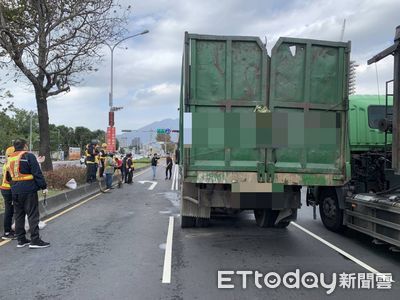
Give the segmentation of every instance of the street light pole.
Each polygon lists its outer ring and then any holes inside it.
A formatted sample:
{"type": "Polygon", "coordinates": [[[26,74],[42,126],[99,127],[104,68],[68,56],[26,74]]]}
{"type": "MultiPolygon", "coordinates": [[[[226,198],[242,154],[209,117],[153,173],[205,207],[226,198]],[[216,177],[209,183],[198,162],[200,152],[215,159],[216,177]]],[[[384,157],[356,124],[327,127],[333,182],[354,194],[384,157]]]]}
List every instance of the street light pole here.
{"type": "Polygon", "coordinates": [[[113,106],[113,69],[114,67],[113,56],[115,48],[122,42],[128,39],[141,35],[147,34],[149,31],[150,30],[145,30],[142,32],[138,33],[134,35],[129,36],[120,40],[112,46],[110,44],[106,43],[105,43],[109,48],[111,52],[111,71],[110,88],[109,101],[110,111],[113,106]]]}
{"type": "Polygon", "coordinates": [[[113,45],[112,46],[106,42],[104,43],[109,47],[111,54],[111,59],[110,82],[109,105],[110,110],[109,111],[109,122],[107,130],[107,134],[106,139],[108,144],[111,143],[111,145],[109,145],[108,150],[113,151],[115,151],[116,140],[115,137],[114,114],[115,111],[122,109],[122,107],[114,107],[113,104],[113,77],[114,61],[113,57],[115,48],[121,43],[126,40],[137,36],[146,34],[150,31],[149,30],[145,30],[141,32],[124,38],[120,40],[113,45]]]}

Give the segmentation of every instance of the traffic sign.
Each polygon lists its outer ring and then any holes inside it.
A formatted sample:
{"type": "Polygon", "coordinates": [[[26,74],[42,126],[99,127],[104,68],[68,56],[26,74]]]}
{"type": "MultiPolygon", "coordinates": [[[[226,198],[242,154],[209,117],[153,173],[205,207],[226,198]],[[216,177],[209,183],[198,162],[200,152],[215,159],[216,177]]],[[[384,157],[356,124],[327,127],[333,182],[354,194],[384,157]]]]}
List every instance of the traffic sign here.
{"type": "Polygon", "coordinates": [[[171,129],[169,128],[165,128],[167,129],[157,129],[157,134],[169,134],[171,133],[171,129]]]}

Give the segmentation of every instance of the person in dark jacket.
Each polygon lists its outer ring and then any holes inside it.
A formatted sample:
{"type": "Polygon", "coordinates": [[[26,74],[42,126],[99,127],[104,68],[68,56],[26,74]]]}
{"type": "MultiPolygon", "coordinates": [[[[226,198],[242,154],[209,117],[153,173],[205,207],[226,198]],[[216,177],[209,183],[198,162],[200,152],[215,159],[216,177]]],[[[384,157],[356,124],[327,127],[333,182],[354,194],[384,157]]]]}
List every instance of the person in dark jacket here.
{"type": "Polygon", "coordinates": [[[151,161],[151,165],[153,173],[153,180],[155,180],[156,176],[156,171],[157,165],[159,158],[157,155],[157,153],[154,153],[153,157],[151,161]]]}
{"type": "Polygon", "coordinates": [[[44,195],[48,194],[47,185],[44,177],[42,173],[38,162],[35,156],[27,151],[27,142],[22,139],[16,139],[14,143],[15,152],[8,157],[6,171],[7,180],[11,183],[12,198],[15,212],[15,229],[18,242],[17,248],[21,248],[29,245],[29,248],[45,248],[50,246],[50,244],[41,240],[39,233],[39,220],[38,193],[41,189],[44,195]],[[31,236],[31,240],[26,239],[25,224],[25,214],[28,218],[31,236]]]}
{"type": "Polygon", "coordinates": [[[165,180],[170,179],[171,179],[171,178],[173,163],[172,159],[169,153],[167,153],[166,162],[165,180]],[[169,172],[169,176],[168,178],[168,174],[169,172]]]}
{"type": "Polygon", "coordinates": [[[122,182],[125,183],[127,182],[127,178],[126,165],[126,161],[128,157],[128,153],[127,156],[126,154],[122,160],[121,173],[122,178],[122,182]]]}
{"type": "Polygon", "coordinates": [[[87,173],[87,177],[86,179],[87,183],[91,183],[96,181],[97,166],[96,159],[96,158],[98,154],[99,153],[97,147],[96,149],[97,141],[98,140],[92,140],[90,144],[87,146],[86,153],[86,159],[87,173]]]}
{"type": "Polygon", "coordinates": [[[134,165],[131,152],[127,156],[126,162],[125,164],[126,176],[126,180],[125,182],[129,184],[132,184],[133,174],[134,169],[134,165]]]}

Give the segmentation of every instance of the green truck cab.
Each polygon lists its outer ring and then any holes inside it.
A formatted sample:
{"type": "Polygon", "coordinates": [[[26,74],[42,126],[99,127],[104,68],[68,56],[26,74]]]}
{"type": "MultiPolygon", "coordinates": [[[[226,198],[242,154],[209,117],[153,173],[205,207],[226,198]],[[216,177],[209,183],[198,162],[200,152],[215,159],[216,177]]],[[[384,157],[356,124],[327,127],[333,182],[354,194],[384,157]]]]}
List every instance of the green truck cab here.
{"type": "Polygon", "coordinates": [[[215,210],[231,211],[254,210],[257,224],[262,227],[286,227],[297,215],[297,210],[300,206],[300,186],[343,186],[350,178],[350,153],[348,133],[348,83],[350,43],[333,42],[280,37],[269,56],[265,46],[258,37],[245,37],[202,35],[185,33],[180,102],[180,133],[179,140],[181,159],[181,227],[189,227],[206,224],[215,210]]]}

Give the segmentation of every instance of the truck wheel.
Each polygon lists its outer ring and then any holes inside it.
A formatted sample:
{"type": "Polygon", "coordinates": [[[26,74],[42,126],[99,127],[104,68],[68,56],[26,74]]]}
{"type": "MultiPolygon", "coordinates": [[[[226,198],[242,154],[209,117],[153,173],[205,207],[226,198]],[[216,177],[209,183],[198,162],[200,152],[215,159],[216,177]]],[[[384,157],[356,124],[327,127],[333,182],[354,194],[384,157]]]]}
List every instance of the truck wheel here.
{"type": "Polygon", "coordinates": [[[196,219],[195,217],[185,216],[181,216],[181,228],[190,228],[195,226],[196,224],[196,219]]]}
{"type": "Polygon", "coordinates": [[[254,214],[256,221],[257,225],[262,228],[273,227],[277,216],[276,212],[271,209],[256,209],[255,211],[254,209],[254,214]]]}
{"type": "Polygon", "coordinates": [[[320,199],[319,208],[321,219],[325,227],[330,230],[336,232],[340,232],[344,230],[343,221],[343,210],[339,208],[338,200],[336,194],[332,189],[328,191],[323,191],[320,199]]]}

